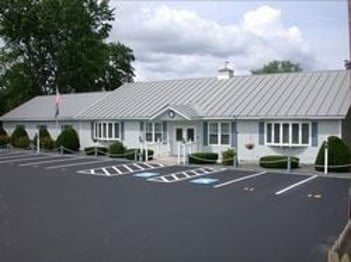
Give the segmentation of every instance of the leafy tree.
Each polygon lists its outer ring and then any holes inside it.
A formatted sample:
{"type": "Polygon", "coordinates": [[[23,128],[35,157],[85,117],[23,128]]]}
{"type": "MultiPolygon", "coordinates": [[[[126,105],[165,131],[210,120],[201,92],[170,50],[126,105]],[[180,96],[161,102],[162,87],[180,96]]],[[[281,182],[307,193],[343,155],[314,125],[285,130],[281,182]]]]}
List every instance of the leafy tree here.
{"type": "Polygon", "coordinates": [[[261,68],[256,70],[252,70],[251,73],[254,74],[265,74],[280,73],[299,72],[303,70],[300,65],[299,63],[294,63],[288,60],[284,60],[278,61],[279,60],[275,60],[265,65],[261,68]]]}
{"type": "Polygon", "coordinates": [[[37,95],[54,93],[56,87],[60,88],[61,93],[74,92],[86,92],[104,89],[109,90],[114,89],[123,83],[133,80],[134,70],[130,63],[134,61],[133,50],[120,43],[105,43],[112,27],[111,23],[114,19],[114,9],[109,8],[109,0],[0,0],[0,37],[5,42],[0,51],[0,86],[6,94],[6,100],[7,110],[37,95]]]}

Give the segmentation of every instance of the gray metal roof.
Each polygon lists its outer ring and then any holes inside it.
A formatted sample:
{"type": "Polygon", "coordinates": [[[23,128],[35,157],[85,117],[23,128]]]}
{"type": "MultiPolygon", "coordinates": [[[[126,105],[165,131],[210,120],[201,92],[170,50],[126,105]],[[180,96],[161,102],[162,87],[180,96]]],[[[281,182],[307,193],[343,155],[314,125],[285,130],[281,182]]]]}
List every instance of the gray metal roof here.
{"type": "MultiPolygon", "coordinates": [[[[55,95],[50,95],[48,96],[38,96],[32,99],[11,111],[1,117],[0,120],[5,121],[13,121],[17,120],[26,121],[32,121],[30,120],[40,121],[55,120],[55,95]]],[[[59,107],[60,111],[58,118],[58,120],[69,120],[74,119],[75,115],[88,108],[96,103],[102,98],[111,93],[112,92],[93,92],[89,93],[65,94],[61,95],[62,99],[59,107]]]]}
{"type": "Polygon", "coordinates": [[[190,105],[194,110],[194,114],[203,118],[216,119],[234,118],[241,119],[294,119],[303,118],[320,119],[344,118],[350,107],[351,102],[350,75],[345,69],[337,71],[309,72],[240,76],[235,76],[228,80],[218,80],[214,78],[128,83],[122,86],[93,106],[79,114],[77,118],[88,119],[149,119],[167,105],[190,105]]]}
{"type": "MultiPolygon", "coordinates": [[[[64,95],[60,118],[66,118],[87,120],[94,119],[151,119],[168,107],[185,115],[190,119],[291,119],[340,119],[345,117],[350,107],[351,101],[350,72],[343,70],[337,71],[309,72],[240,76],[235,76],[228,80],[219,80],[212,78],[158,81],[127,83],[112,92],[107,92],[68,95],[64,95]]],[[[54,114],[54,96],[47,97],[37,97],[3,116],[2,120],[17,119],[52,119],[54,114]]]]}
{"type": "Polygon", "coordinates": [[[158,117],[169,110],[171,110],[188,120],[199,119],[200,117],[200,116],[196,109],[191,105],[185,105],[175,104],[173,105],[167,105],[165,106],[154,115],[150,118],[153,119],[154,119],[158,117]]]}

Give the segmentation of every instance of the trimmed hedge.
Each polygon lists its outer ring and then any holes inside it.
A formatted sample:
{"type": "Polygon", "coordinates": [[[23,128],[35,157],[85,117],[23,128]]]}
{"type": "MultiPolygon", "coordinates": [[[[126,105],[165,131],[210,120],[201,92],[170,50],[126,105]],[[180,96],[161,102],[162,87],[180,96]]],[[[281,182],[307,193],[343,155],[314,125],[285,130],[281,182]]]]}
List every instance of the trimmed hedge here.
{"type": "Polygon", "coordinates": [[[236,154],[234,149],[229,149],[227,150],[222,152],[222,164],[225,165],[233,165],[233,161],[234,157],[236,154]]]}
{"type": "MultiPolygon", "coordinates": [[[[125,158],[129,160],[135,160],[135,151],[137,154],[137,160],[140,152],[140,149],[132,148],[127,150],[126,150],[125,154],[125,158]]],[[[153,159],[154,151],[150,149],[148,149],[148,160],[152,160],[153,159]]],[[[146,153],[145,149],[143,149],[143,161],[145,161],[146,153]]]]}
{"type": "Polygon", "coordinates": [[[216,164],[216,163],[218,159],[218,155],[217,153],[209,152],[196,152],[198,153],[194,153],[190,154],[188,159],[190,164],[216,164]]]}
{"type": "Polygon", "coordinates": [[[109,146],[108,151],[109,157],[114,158],[123,158],[124,156],[125,151],[126,153],[126,148],[124,146],[120,141],[115,141],[117,142],[114,142],[109,146]]]}
{"type": "MultiPolygon", "coordinates": [[[[278,155],[271,155],[269,156],[265,156],[260,158],[259,163],[260,161],[260,166],[266,168],[287,168],[288,162],[288,156],[278,155]]],[[[299,166],[299,158],[291,156],[291,168],[298,168],[299,166]]]]}
{"type": "MultiPolygon", "coordinates": [[[[350,150],[347,145],[343,141],[343,140],[335,136],[329,136],[328,139],[328,172],[349,172],[351,169],[350,165],[351,163],[351,154],[350,150]]],[[[318,152],[315,163],[315,170],[320,171],[324,171],[324,150],[325,142],[324,142],[318,152]]]]}
{"type": "Polygon", "coordinates": [[[70,151],[78,151],[80,147],[80,145],[79,138],[77,132],[71,127],[69,127],[67,128],[61,132],[56,141],[56,147],[64,147],[63,152],[64,153],[73,153],[70,151]]]}
{"type": "Polygon", "coordinates": [[[21,136],[21,137],[16,138],[14,144],[15,147],[25,149],[29,147],[30,143],[30,142],[29,138],[25,136],[21,136]]]}
{"type": "MultiPolygon", "coordinates": [[[[39,131],[40,139],[40,148],[47,149],[45,150],[49,150],[53,149],[55,143],[50,134],[48,130],[44,127],[40,127],[39,131]]],[[[37,146],[37,134],[36,134],[33,140],[34,147],[36,148],[37,146]]]]}
{"type": "MultiPolygon", "coordinates": [[[[10,138],[10,142],[13,146],[18,147],[16,144],[20,145],[20,148],[24,148],[23,145],[27,143],[23,142],[27,139],[29,140],[28,134],[23,126],[17,126],[13,132],[10,138]],[[27,138],[25,139],[21,139],[17,144],[17,140],[23,137],[27,138]]],[[[28,146],[29,146],[30,142],[29,141],[28,146]]]]}
{"type": "Polygon", "coordinates": [[[8,135],[5,129],[1,126],[0,127],[0,136],[8,136],[8,135]]]}
{"type": "Polygon", "coordinates": [[[93,146],[92,147],[88,147],[84,148],[84,151],[86,155],[95,155],[95,150],[97,150],[97,156],[106,155],[108,151],[109,150],[105,147],[93,146]]]}
{"type": "Polygon", "coordinates": [[[5,146],[9,143],[10,139],[7,135],[0,135],[0,145],[1,147],[5,146]]]}

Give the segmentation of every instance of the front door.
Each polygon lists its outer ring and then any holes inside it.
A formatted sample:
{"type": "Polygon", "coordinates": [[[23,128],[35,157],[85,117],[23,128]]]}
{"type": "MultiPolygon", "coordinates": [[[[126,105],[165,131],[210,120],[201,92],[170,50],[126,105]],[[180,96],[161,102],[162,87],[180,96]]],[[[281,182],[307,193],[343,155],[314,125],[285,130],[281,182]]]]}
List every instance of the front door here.
{"type": "Polygon", "coordinates": [[[176,127],[175,130],[175,140],[176,142],[191,143],[195,143],[195,128],[193,127],[176,127]]]}

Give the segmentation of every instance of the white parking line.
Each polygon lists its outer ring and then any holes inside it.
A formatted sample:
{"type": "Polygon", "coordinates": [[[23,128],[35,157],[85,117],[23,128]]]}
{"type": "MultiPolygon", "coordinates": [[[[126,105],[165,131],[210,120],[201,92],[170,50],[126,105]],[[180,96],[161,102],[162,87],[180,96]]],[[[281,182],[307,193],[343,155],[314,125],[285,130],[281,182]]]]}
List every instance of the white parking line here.
{"type": "Polygon", "coordinates": [[[139,165],[134,163],[133,166],[134,166],[141,170],[142,170],[146,169],[144,168],[139,165]]]}
{"type": "Polygon", "coordinates": [[[127,165],[121,165],[130,172],[135,172],[135,170],[134,170],[127,165]]]}
{"type": "Polygon", "coordinates": [[[0,157],[1,157],[9,155],[25,155],[33,153],[31,152],[2,152],[4,153],[0,153],[0,157]]]}
{"type": "Polygon", "coordinates": [[[117,172],[118,174],[122,174],[124,173],[115,166],[110,167],[117,172]]]}
{"type": "Polygon", "coordinates": [[[45,159],[49,157],[41,155],[40,155],[33,157],[33,155],[28,156],[19,158],[18,158],[3,160],[0,161],[0,163],[8,163],[25,161],[32,160],[41,159],[45,159]]]}
{"type": "Polygon", "coordinates": [[[102,163],[111,161],[115,161],[112,159],[110,160],[105,160],[89,161],[89,162],[87,161],[76,163],[63,165],[53,166],[46,167],[46,169],[58,169],[60,168],[71,167],[84,165],[93,164],[102,163]]]}
{"type": "Polygon", "coordinates": [[[4,156],[0,157],[0,160],[13,159],[19,158],[22,157],[37,156],[34,154],[15,154],[17,155],[4,156]]]}
{"type": "Polygon", "coordinates": [[[252,178],[263,175],[267,173],[268,172],[264,171],[259,173],[258,173],[242,177],[232,180],[219,184],[215,185],[214,188],[218,188],[229,185],[235,183],[246,180],[252,178]]]}
{"type": "Polygon", "coordinates": [[[110,176],[111,176],[111,175],[106,168],[101,168],[101,170],[106,174],[104,175],[110,176]]]}
{"type": "Polygon", "coordinates": [[[308,182],[316,178],[317,177],[319,176],[317,175],[313,175],[315,176],[312,176],[308,178],[291,185],[281,190],[276,192],[275,195],[279,195],[284,193],[298,186],[308,182]]]}
{"type": "MultiPolygon", "coordinates": [[[[21,164],[18,166],[29,166],[42,164],[51,163],[62,162],[67,161],[78,160],[76,159],[80,160],[85,158],[66,157],[62,158],[62,157],[58,159],[57,159],[42,161],[27,163],[21,164]]],[[[56,158],[61,156],[52,156],[52,158],[56,158]]]]}

